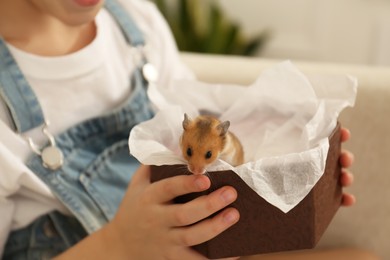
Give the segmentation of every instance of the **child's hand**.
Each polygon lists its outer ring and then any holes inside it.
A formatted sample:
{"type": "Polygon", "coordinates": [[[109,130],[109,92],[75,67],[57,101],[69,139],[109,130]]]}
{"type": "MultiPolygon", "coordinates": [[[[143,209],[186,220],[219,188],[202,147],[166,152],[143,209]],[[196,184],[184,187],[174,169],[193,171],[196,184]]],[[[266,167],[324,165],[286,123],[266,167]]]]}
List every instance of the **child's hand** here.
{"type": "MultiPolygon", "coordinates": [[[[352,165],[353,161],[353,154],[348,151],[344,150],[343,150],[340,156],[339,160],[342,167],[343,167],[340,179],[342,186],[345,187],[350,186],[353,182],[353,176],[346,168],[350,167],[352,165]]],[[[356,200],[353,194],[345,193],[343,195],[342,205],[345,206],[350,206],[354,204],[356,200]]],[[[341,128],[341,140],[342,142],[346,142],[350,138],[350,134],[349,130],[345,128],[341,128]]]]}
{"type": "Polygon", "coordinates": [[[183,204],[172,204],[171,201],[176,197],[187,193],[204,191],[210,187],[210,181],[207,176],[183,175],[165,179],[154,183],[150,183],[150,168],[142,165],[133,178],[115,218],[106,228],[106,233],[109,237],[109,243],[116,244],[117,252],[121,252],[123,258],[132,259],[203,259],[205,258],[189,247],[211,239],[238,221],[239,217],[238,210],[229,207],[210,219],[202,220],[233,202],[237,197],[236,191],[231,187],[223,187],[212,193],[183,204]]]}

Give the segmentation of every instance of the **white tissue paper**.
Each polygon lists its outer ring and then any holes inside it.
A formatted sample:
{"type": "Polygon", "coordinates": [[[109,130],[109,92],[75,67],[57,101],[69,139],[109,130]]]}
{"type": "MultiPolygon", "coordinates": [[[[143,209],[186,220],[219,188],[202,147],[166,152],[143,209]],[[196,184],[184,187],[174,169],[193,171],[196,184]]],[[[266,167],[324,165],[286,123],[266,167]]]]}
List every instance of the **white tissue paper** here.
{"type": "Polygon", "coordinates": [[[219,115],[221,120],[230,120],[230,129],[240,140],[245,150],[245,164],[235,167],[221,160],[217,160],[206,170],[211,171],[232,170],[244,180],[259,196],[286,213],[297,205],[312,189],[324,172],[329,145],[328,138],[336,126],[339,113],[345,108],[354,105],[357,89],[357,80],[350,76],[303,75],[289,60],[263,71],[254,83],[249,86],[209,84],[195,81],[176,81],[171,87],[157,89],[155,85],[150,85],[149,96],[152,102],[159,110],[154,118],[138,125],[130,132],[129,143],[130,153],[142,163],[148,165],[163,165],[186,164],[180,152],[179,139],[182,132],[182,123],[185,113],[194,118],[203,110],[219,115]]]}

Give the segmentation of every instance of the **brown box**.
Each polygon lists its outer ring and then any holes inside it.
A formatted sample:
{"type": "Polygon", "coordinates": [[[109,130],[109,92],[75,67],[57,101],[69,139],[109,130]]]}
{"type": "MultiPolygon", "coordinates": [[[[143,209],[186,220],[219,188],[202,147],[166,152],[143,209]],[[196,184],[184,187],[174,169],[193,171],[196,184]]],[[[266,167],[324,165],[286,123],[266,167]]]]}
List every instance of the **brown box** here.
{"type": "MultiPolygon", "coordinates": [[[[233,171],[211,172],[212,186],[207,192],[191,194],[177,198],[174,202],[183,203],[227,185],[233,186],[238,191],[238,199],[230,205],[237,208],[240,213],[240,220],[234,226],[212,239],[193,248],[209,258],[218,258],[249,255],[282,251],[314,248],[326,229],[341,204],[342,192],[339,180],[341,169],[338,158],[340,153],[340,126],[338,125],[330,136],[330,146],[327,158],[325,172],[307,196],[294,208],[285,214],[279,209],[267,202],[254,191],[237,175],[233,171]]],[[[182,165],[152,166],[152,182],[177,175],[183,174],[182,165]]]]}

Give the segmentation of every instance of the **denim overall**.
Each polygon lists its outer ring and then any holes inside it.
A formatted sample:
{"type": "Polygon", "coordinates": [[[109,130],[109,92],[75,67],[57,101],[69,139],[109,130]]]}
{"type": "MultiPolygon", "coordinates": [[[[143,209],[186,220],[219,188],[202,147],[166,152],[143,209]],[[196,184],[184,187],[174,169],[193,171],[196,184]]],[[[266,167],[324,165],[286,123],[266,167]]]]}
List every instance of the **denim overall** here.
{"type": "MultiPolygon", "coordinates": [[[[110,113],[101,117],[88,120],[65,131],[54,138],[57,147],[62,151],[64,159],[63,165],[55,170],[44,167],[41,156],[33,153],[26,164],[51,190],[62,203],[74,214],[75,218],[62,215],[58,212],[53,212],[41,217],[27,227],[13,232],[9,236],[2,259],[48,259],[70,247],[88,234],[97,230],[113,218],[130,180],[133,174],[139,165],[135,158],[131,157],[128,150],[128,138],[131,128],[137,124],[153,117],[153,111],[146,94],[147,82],[143,75],[142,70],[146,60],[142,60],[130,78],[130,82],[132,90],[131,94],[121,106],[110,113]]],[[[17,132],[21,134],[29,130],[44,125],[45,121],[40,105],[36,97],[2,39],[0,37],[0,93],[8,107],[17,132]]],[[[137,48],[144,44],[143,36],[127,13],[114,0],[106,0],[105,8],[111,13],[121,28],[128,43],[137,48]]]]}

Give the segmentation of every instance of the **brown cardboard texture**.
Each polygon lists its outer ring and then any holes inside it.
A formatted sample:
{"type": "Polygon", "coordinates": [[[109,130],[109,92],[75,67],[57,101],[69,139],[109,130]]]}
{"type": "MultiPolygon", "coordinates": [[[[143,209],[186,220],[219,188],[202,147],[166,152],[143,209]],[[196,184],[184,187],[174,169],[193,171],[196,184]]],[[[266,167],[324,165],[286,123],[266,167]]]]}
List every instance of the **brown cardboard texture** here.
{"type": "MultiPolygon", "coordinates": [[[[213,184],[207,192],[189,194],[175,199],[175,203],[184,203],[202,195],[207,194],[225,185],[233,186],[238,191],[238,199],[229,206],[237,208],[240,213],[240,219],[238,223],[216,237],[204,243],[194,246],[194,249],[209,258],[218,258],[249,255],[282,251],[314,248],[318,242],[341,204],[342,192],[339,180],[341,169],[339,163],[340,145],[340,126],[338,125],[330,136],[330,146],[326,162],[326,168],[324,174],[306,197],[294,208],[286,213],[267,202],[254,191],[237,175],[232,171],[209,172],[213,184]]],[[[163,166],[152,166],[151,182],[178,175],[183,174],[183,165],[167,165],[163,166]]]]}

